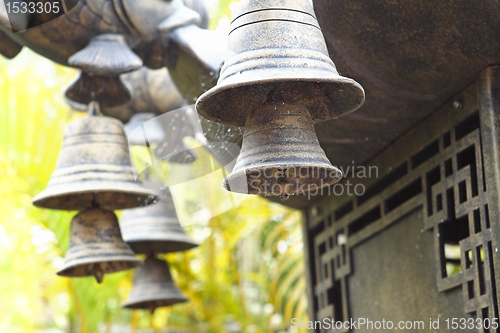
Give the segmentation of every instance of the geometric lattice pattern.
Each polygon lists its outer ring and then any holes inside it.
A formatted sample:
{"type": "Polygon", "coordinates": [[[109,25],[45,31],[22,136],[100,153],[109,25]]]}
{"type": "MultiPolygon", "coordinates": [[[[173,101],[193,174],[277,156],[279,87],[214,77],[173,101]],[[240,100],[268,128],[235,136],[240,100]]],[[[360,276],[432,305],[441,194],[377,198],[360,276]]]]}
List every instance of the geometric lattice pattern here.
{"type": "MultiPolygon", "coordinates": [[[[346,243],[346,230],[342,229],[335,229],[334,234],[323,233],[314,240],[320,245],[315,247],[317,250],[316,257],[322,259],[316,265],[316,271],[318,274],[318,283],[316,284],[315,293],[318,297],[319,307],[318,318],[335,318],[342,321],[348,318],[347,307],[346,283],[345,279],[351,272],[350,252],[346,243]]],[[[331,227],[331,220],[326,223],[331,227]]]]}
{"type": "Polygon", "coordinates": [[[331,318],[342,321],[350,319],[346,279],[352,272],[350,248],[381,231],[409,212],[419,208],[423,211],[423,230],[432,230],[434,234],[436,263],[440,268],[437,278],[437,290],[441,292],[461,286],[463,291],[464,313],[469,313],[479,318],[498,318],[495,275],[493,261],[492,237],[488,207],[487,186],[484,170],[478,112],[476,112],[464,121],[438,136],[416,153],[408,157],[407,161],[394,170],[366,191],[365,196],[357,197],[325,214],[312,208],[312,220],[319,216],[308,233],[311,261],[315,268],[312,273],[315,319],[331,318]]]}

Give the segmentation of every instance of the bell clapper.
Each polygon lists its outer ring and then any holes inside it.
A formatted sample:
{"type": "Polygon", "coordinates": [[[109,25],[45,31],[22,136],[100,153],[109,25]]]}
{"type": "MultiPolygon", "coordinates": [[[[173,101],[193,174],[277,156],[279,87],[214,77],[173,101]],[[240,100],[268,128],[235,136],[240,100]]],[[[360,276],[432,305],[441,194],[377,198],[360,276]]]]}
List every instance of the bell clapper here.
{"type": "Polygon", "coordinates": [[[99,264],[94,264],[93,268],[92,270],[94,274],[93,274],[96,280],[99,284],[102,283],[103,279],[104,273],[102,269],[99,264]]]}
{"type": "MultiPolygon", "coordinates": [[[[87,112],[88,116],[88,117],[99,116],[100,114],[100,107],[98,101],[97,103],[94,99],[89,103],[87,112]]],[[[92,95],[94,95],[94,92],[92,92],[92,95]]]]}

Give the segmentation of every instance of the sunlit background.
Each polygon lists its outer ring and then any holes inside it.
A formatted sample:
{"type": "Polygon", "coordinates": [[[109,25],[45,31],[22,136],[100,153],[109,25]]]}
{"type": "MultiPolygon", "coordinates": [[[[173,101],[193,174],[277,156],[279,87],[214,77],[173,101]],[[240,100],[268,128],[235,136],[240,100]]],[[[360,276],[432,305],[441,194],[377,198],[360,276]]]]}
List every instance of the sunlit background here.
{"type": "MultiPolygon", "coordinates": [[[[133,270],[107,275],[100,286],[92,277],[72,279],[57,276],[55,272],[61,267],[67,246],[70,220],[77,213],[34,208],[31,203],[32,197],[44,189],[54,168],[66,124],[84,115],[71,110],[64,100],[62,92],[76,74],[75,70],[57,65],[26,49],[13,60],[0,59],[0,333],[19,333],[167,332],[289,332],[291,318],[307,319],[307,298],[305,288],[301,218],[300,213],[251,195],[235,208],[217,216],[217,204],[226,193],[221,187],[222,173],[213,176],[202,185],[184,184],[171,188],[179,216],[189,235],[202,245],[187,252],[167,255],[175,282],[190,301],[167,308],[159,308],[153,316],[144,311],[122,309],[120,305],[127,297],[131,286],[133,270]]],[[[234,0],[210,1],[212,16],[211,29],[227,30],[234,0]]],[[[198,156],[196,163],[210,163],[207,152],[198,156]]]]}

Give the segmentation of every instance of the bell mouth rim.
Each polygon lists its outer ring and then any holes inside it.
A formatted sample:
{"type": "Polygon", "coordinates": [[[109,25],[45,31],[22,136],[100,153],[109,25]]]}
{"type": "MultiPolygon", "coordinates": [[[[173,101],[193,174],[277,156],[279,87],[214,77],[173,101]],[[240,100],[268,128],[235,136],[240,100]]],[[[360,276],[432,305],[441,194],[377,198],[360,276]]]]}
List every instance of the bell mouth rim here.
{"type": "Polygon", "coordinates": [[[162,307],[172,306],[176,304],[188,302],[189,301],[186,297],[182,296],[176,296],[178,297],[162,298],[143,297],[133,301],[126,301],[121,304],[122,308],[145,309],[149,309],[149,307],[148,306],[144,306],[145,304],[143,303],[154,302],[165,302],[165,300],[168,304],[163,305],[155,307],[157,308],[162,307]]]}
{"type": "MultiPolygon", "coordinates": [[[[242,127],[246,124],[246,119],[249,113],[256,108],[267,103],[269,92],[273,91],[276,85],[293,84],[318,84],[325,85],[328,91],[332,92],[341,91],[340,87],[344,87],[348,92],[348,96],[343,97],[344,103],[339,102],[342,100],[335,101],[339,104],[348,104],[348,106],[338,112],[331,112],[325,107],[319,107],[319,111],[314,111],[314,105],[319,103],[304,103],[304,100],[276,100],[276,102],[282,102],[294,104],[302,104],[309,110],[312,119],[314,123],[336,118],[350,113],[362,106],[365,100],[365,93],[363,87],[353,79],[334,74],[328,76],[318,77],[285,77],[251,80],[233,83],[231,82],[222,82],[204,93],[197,100],[195,106],[198,113],[203,117],[208,120],[229,125],[242,127]],[[263,87],[261,92],[255,94],[261,98],[259,102],[248,103],[244,109],[237,112],[226,112],[224,119],[214,115],[212,110],[217,109],[218,99],[219,95],[235,89],[251,89],[257,86],[263,87]]],[[[234,93],[229,95],[224,101],[224,105],[239,105],[231,102],[241,100],[241,95],[234,93]]],[[[323,100],[332,100],[331,98],[324,96],[323,100]]]]}
{"type": "Polygon", "coordinates": [[[195,248],[199,246],[199,244],[195,242],[182,241],[176,240],[167,240],[161,239],[161,240],[149,238],[150,239],[143,239],[135,241],[125,241],[131,248],[136,254],[145,254],[149,255],[169,253],[182,252],[195,248]],[[165,248],[173,244],[180,247],[178,249],[173,251],[171,250],[166,251],[165,248]],[[148,247],[152,249],[148,251],[141,250],[148,247]],[[151,243],[162,243],[160,244],[152,245],[151,243]],[[162,251],[164,252],[157,252],[162,251]]]}
{"type": "MultiPolygon", "coordinates": [[[[138,258],[131,254],[131,257],[118,256],[119,259],[111,259],[107,260],[105,259],[99,260],[98,264],[99,263],[107,263],[112,262],[125,263],[129,266],[124,269],[115,270],[104,272],[104,274],[110,274],[118,272],[136,268],[143,265],[144,261],[138,258]]],[[[69,263],[65,264],[63,268],[59,269],[56,273],[57,275],[65,277],[92,277],[92,274],[84,275],[68,275],[68,271],[82,265],[86,265],[90,263],[97,263],[94,258],[89,258],[85,259],[80,259],[81,261],[72,264],[71,261],[69,263]]]]}
{"type": "MultiPolygon", "coordinates": [[[[33,205],[42,208],[60,210],[77,211],[85,210],[91,207],[93,200],[84,201],[75,199],[79,196],[95,193],[95,197],[99,197],[99,195],[107,194],[118,195],[122,197],[127,197],[126,202],[117,202],[101,204],[99,208],[112,211],[117,210],[142,207],[150,204],[154,201],[159,199],[157,193],[151,190],[144,189],[135,183],[114,182],[93,180],[91,181],[83,181],[49,186],[32,199],[33,205]]],[[[100,200],[97,200],[98,205],[100,200]]]]}
{"type": "MultiPolygon", "coordinates": [[[[310,185],[314,184],[315,189],[321,189],[338,183],[342,178],[342,172],[334,166],[323,164],[289,163],[291,164],[276,164],[271,167],[260,164],[243,169],[231,172],[227,177],[225,177],[222,183],[223,188],[228,191],[244,194],[249,194],[269,196],[276,196],[282,194],[264,190],[259,186],[255,188],[255,191],[250,191],[250,186],[248,180],[252,178],[248,175],[252,172],[257,172],[262,173],[263,169],[268,170],[288,169],[293,167],[308,168],[327,169],[329,173],[334,171],[339,177],[331,178],[326,178],[331,181],[325,181],[325,178],[320,179],[325,182],[320,186],[316,183],[309,183],[310,185]],[[247,184],[246,186],[239,186],[232,188],[229,186],[231,182],[238,184],[239,183],[238,179],[245,179],[247,184]]],[[[286,193],[292,195],[300,193],[300,189],[286,193]]],[[[280,187],[284,186],[275,181],[275,184],[269,184],[272,189],[278,183],[280,187]]],[[[301,177],[295,177],[293,180],[294,182],[301,177]]],[[[305,192],[311,191],[311,189],[305,192]]]]}

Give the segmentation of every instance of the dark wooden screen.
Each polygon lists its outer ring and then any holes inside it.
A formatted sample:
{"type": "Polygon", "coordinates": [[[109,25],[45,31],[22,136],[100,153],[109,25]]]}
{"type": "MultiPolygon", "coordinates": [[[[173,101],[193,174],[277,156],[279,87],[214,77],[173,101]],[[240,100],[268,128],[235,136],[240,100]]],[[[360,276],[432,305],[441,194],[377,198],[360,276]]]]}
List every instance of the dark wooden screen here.
{"type": "MultiPolygon", "coordinates": [[[[309,285],[310,285],[311,320],[330,318],[341,321],[363,317],[372,320],[412,321],[423,320],[428,326],[429,318],[440,319],[440,331],[446,331],[446,318],[499,318],[498,299],[500,275],[500,249],[498,135],[497,120],[500,116],[497,105],[500,95],[495,89],[500,81],[496,66],[483,71],[476,82],[455,97],[365,165],[366,169],[376,166],[378,171],[378,178],[372,168],[372,178],[351,178],[351,183],[364,185],[366,191],[362,196],[330,195],[305,212],[309,285]]],[[[460,332],[493,332],[493,330],[450,330],[460,332]]]]}

